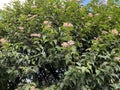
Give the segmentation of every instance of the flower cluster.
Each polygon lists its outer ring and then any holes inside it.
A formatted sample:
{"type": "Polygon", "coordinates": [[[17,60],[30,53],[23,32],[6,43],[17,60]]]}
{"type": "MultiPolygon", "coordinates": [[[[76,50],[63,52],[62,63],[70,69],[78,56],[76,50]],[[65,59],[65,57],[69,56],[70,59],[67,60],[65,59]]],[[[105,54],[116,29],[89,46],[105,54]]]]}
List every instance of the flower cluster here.
{"type": "Polygon", "coordinates": [[[114,35],[116,36],[120,33],[115,29],[114,29],[110,32],[114,35]]]}
{"type": "Polygon", "coordinates": [[[31,86],[30,89],[31,90],[35,90],[35,86],[31,86]]]}
{"type": "Polygon", "coordinates": [[[71,40],[67,42],[64,42],[60,45],[63,47],[67,47],[75,44],[76,43],[72,40],[71,40]]]}
{"type": "Polygon", "coordinates": [[[34,33],[29,35],[32,37],[41,37],[41,34],[34,33]]]}
{"type": "Polygon", "coordinates": [[[1,37],[0,42],[3,44],[7,43],[7,40],[3,38],[2,39],[1,37]]]}
{"type": "MultiPolygon", "coordinates": [[[[31,17],[27,18],[27,22],[28,21],[32,19],[37,17],[39,15],[32,15],[34,16],[29,16],[31,17]]],[[[30,15],[29,13],[28,16],[30,15]]]]}
{"type": "Polygon", "coordinates": [[[64,42],[60,45],[63,47],[67,47],[68,45],[68,43],[66,42],[64,42]]]}
{"type": "Polygon", "coordinates": [[[60,7],[64,10],[65,9],[65,5],[63,5],[60,7]]]}
{"type": "Polygon", "coordinates": [[[93,17],[93,14],[92,13],[88,13],[89,18],[90,17],[93,17]]]}
{"type": "Polygon", "coordinates": [[[80,18],[84,20],[85,18],[86,17],[82,17],[80,18]]]}
{"type": "Polygon", "coordinates": [[[109,17],[107,18],[111,20],[113,18],[111,16],[107,16],[109,17]]]}
{"type": "Polygon", "coordinates": [[[28,17],[31,17],[33,15],[29,14],[28,13],[28,17]]]}
{"type": "Polygon", "coordinates": [[[72,28],[73,26],[73,24],[71,23],[63,23],[63,27],[70,28],[68,27],[72,28]]]}
{"type": "Polygon", "coordinates": [[[98,38],[94,37],[95,40],[99,41],[103,41],[103,40],[100,36],[96,37],[98,38]]]}
{"type": "Polygon", "coordinates": [[[99,16],[99,13],[96,13],[95,16],[99,16]]]}
{"type": "Polygon", "coordinates": [[[34,5],[35,6],[31,6],[32,9],[34,9],[38,7],[34,5]]]}
{"type": "Polygon", "coordinates": [[[120,59],[120,57],[114,57],[114,60],[119,61],[120,59]]]}
{"type": "Polygon", "coordinates": [[[109,32],[105,31],[102,31],[102,34],[107,34],[109,32]]]}
{"type": "Polygon", "coordinates": [[[44,21],[43,23],[44,25],[51,24],[51,22],[49,21],[44,21]]]}
{"type": "Polygon", "coordinates": [[[54,8],[57,8],[57,5],[53,5],[54,8]]]}
{"type": "Polygon", "coordinates": [[[18,27],[19,30],[23,30],[25,28],[21,26],[18,27]]]}
{"type": "Polygon", "coordinates": [[[48,28],[46,29],[51,28],[51,22],[49,21],[44,21],[43,23],[45,28],[48,28]]]}

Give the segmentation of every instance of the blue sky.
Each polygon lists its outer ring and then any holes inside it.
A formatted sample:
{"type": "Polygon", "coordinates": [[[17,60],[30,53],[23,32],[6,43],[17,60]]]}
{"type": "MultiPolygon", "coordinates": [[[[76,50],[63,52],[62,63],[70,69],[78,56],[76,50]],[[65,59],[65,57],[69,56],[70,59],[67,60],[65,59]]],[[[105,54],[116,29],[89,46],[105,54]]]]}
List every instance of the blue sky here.
{"type": "Polygon", "coordinates": [[[89,3],[91,1],[89,0],[84,0],[83,5],[85,5],[89,3]]]}

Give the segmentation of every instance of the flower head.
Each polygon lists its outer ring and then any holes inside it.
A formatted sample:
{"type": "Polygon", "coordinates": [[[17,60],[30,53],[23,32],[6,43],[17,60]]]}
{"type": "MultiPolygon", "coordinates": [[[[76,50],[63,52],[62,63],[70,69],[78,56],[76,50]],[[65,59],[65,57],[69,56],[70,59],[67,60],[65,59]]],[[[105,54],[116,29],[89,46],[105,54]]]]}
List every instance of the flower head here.
{"type": "Polygon", "coordinates": [[[33,15],[32,18],[34,18],[38,16],[39,15],[33,15]]]}
{"type": "Polygon", "coordinates": [[[113,17],[109,16],[107,17],[110,19],[113,17]]]}
{"type": "Polygon", "coordinates": [[[116,29],[113,29],[111,32],[112,34],[117,36],[119,33],[116,29]]]}
{"type": "Polygon", "coordinates": [[[76,43],[72,40],[71,40],[67,42],[69,45],[72,45],[76,43]]]}
{"type": "Polygon", "coordinates": [[[57,5],[52,6],[55,8],[57,8],[57,5]]]}
{"type": "Polygon", "coordinates": [[[30,14],[28,14],[28,17],[33,16],[30,14]]]}
{"type": "Polygon", "coordinates": [[[62,5],[61,8],[64,9],[65,9],[65,5],[62,5]]]}
{"type": "Polygon", "coordinates": [[[96,39],[96,37],[94,38],[98,41],[103,41],[103,40],[99,35],[96,39]]]}
{"type": "Polygon", "coordinates": [[[49,21],[44,21],[43,23],[44,25],[49,24],[51,24],[51,22],[49,21]]]}
{"type": "Polygon", "coordinates": [[[99,16],[99,13],[96,13],[95,16],[99,16]]]}
{"type": "Polygon", "coordinates": [[[68,43],[66,42],[64,42],[60,45],[63,47],[67,47],[68,45],[68,43]]]}
{"type": "Polygon", "coordinates": [[[51,28],[51,22],[49,21],[44,21],[43,23],[46,29],[47,28],[51,28]]]}
{"type": "Polygon", "coordinates": [[[7,40],[3,38],[2,39],[1,37],[0,42],[3,44],[7,43],[7,40]]]}
{"type": "Polygon", "coordinates": [[[73,27],[73,24],[71,23],[63,23],[63,26],[67,28],[69,27],[73,27]]]}
{"type": "Polygon", "coordinates": [[[85,17],[81,17],[81,19],[85,19],[85,17]]]}
{"type": "Polygon", "coordinates": [[[93,17],[93,14],[92,13],[88,13],[89,18],[90,17],[93,17]]]}
{"type": "Polygon", "coordinates": [[[33,5],[35,6],[31,6],[32,9],[37,8],[37,6],[33,5]]]}
{"type": "Polygon", "coordinates": [[[25,27],[19,26],[18,29],[23,30],[24,28],[25,27]]]}
{"type": "Polygon", "coordinates": [[[41,37],[41,34],[34,33],[29,35],[32,37],[41,37]]]}
{"type": "Polygon", "coordinates": [[[20,34],[17,32],[14,33],[15,37],[16,36],[20,34]]]}
{"type": "Polygon", "coordinates": [[[105,31],[102,31],[102,34],[107,34],[109,32],[105,31]]]}
{"type": "Polygon", "coordinates": [[[63,47],[67,47],[75,44],[76,43],[72,40],[71,40],[67,42],[64,42],[60,45],[63,47]]]}
{"type": "Polygon", "coordinates": [[[34,15],[28,18],[26,19],[29,20],[30,20],[37,17],[39,15],[34,15]]]}
{"type": "Polygon", "coordinates": [[[114,57],[114,60],[118,61],[119,59],[120,61],[120,57],[114,57]]]}
{"type": "Polygon", "coordinates": [[[31,90],[35,90],[35,86],[31,86],[30,89],[31,90]]]}
{"type": "Polygon", "coordinates": [[[45,25],[45,27],[46,29],[51,28],[51,24],[47,24],[49,25],[45,25]]]}

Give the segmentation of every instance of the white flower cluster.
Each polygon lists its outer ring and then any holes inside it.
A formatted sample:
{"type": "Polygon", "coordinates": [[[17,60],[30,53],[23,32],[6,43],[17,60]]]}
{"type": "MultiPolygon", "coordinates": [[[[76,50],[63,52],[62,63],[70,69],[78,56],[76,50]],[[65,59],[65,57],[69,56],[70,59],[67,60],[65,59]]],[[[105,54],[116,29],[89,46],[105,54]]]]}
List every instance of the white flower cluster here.
{"type": "Polygon", "coordinates": [[[63,47],[67,47],[75,44],[76,43],[72,40],[71,40],[67,42],[64,42],[60,45],[63,47]]]}

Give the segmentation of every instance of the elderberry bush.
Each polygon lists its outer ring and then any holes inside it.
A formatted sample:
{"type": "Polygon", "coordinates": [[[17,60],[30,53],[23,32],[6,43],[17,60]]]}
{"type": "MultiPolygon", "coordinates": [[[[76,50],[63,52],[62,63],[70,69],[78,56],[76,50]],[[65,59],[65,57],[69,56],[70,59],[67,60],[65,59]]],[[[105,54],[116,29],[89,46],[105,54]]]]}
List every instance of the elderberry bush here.
{"type": "Polygon", "coordinates": [[[24,4],[19,1],[13,1],[2,10],[0,15],[3,17],[0,20],[0,90],[53,90],[120,90],[120,29],[120,4],[119,0],[109,0],[106,3],[102,2],[101,4],[100,0],[93,0],[88,4],[84,6],[82,4],[83,0],[26,0],[24,4]]]}

